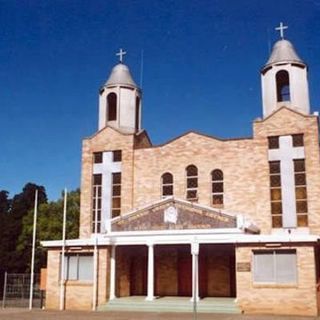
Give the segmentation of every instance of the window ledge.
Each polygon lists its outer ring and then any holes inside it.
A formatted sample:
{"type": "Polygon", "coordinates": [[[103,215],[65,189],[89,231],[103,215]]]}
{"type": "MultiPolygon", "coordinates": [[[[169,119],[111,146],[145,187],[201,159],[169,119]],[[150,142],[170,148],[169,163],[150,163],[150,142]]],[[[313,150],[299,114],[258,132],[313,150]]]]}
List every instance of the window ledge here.
{"type": "MultiPolygon", "coordinates": [[[[93,285],[93,281],[91,280],[66,280],[65,283],[66,286],[91,286],[93,285]]],[[[60,283],[61,285],[61,280],[60,283]]]]}
{"type": "Polygon", "coordinates": [[[224,207],[224,205],[222,204],[212,204],[211,206],[212,208],[223,209],[224,207]]]}
{"type": "Polygon", "coordinates": [[[262,283],[253,283],[253,288],[277,288],[281,289],[290,288],[298,288],[298,284],[296,283],[285,283],[281,284],[273,283],[266,283],[260,282],[262,283]]]}

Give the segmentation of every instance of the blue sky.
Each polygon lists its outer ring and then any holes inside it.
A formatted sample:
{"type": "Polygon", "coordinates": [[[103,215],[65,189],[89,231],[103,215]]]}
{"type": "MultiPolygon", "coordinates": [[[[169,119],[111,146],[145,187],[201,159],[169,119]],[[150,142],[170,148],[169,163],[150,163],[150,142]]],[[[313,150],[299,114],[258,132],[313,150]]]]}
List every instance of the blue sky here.
{"type": "Polygon", "coordinates": [[[86,0],[28,0],[0,0],[0,189],[8,190],[11,196],[20,191],[25,183],[34,182],[45,186],[50,199],[59,198],[62,188],[75,189],[80,185],[81,153],[81,140],[97,131],[98,101],[98,89],[106,80],[112,67],[117,61],[115,54],[120,47],[128,51],[124,62],[129,65],[136,82],[140,82],[140,67],[141,49],[144,53],[143,96],[143,125],[156,145],[191,129],[220,137],[250,136],[254,119],[261,116],[260,69],[267,59],[271,45],[280,37],[273,29],[282,21],[289,26],[285,37],[293,42],[299,54],[309,64],[309,79],[312,110],[320,110],[320,0],[265,1],[243,0],[180,0],[172,1],[134,0],[128,1],[86,0]]]}

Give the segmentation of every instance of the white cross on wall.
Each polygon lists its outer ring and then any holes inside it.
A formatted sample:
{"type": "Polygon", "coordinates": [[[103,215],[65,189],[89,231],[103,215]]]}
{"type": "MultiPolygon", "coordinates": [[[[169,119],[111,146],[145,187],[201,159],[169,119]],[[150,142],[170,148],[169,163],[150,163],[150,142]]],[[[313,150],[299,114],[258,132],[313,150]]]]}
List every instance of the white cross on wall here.
{"type": "Polygon", "coordinates": [[[121,64],[123,61],[123,56],[128,52],[123,51],[121,47],[120,50],[117,54],[116,52],[116,56],[119,56],[119,60],[121,64]]]}
{"type": "Polygon", "coordinates": [[[112,187],[112,173],[117,173],[121,172],[121,162],[113,162],[113,151],[103,152],[103,163],[95,163],[93,167],[93,174],[102,174],[102,192],[101,215],[101,231],[105,230],[106,231],[110,230],[111,209],[112,187]]]}
{"type": "Polygon", "coordinates": [[[284,37],[284,30],[289,28],[287,27],[289,26],[284,26],[282,22],[281,21],[279,27],[276,27],[275,30],[280,31],[280,36],[282,40],[284,37]]]}
{"type": "Polygon", "coordinates": [[[293,159],[305,159],[304,147],[293,147],[292,140],[293,140],[291,135],[289,136],[279,136],[279,149],[269,149],[269,161],[280,161],[281,181],[282,210],[283,226],[285,228],[293,228],[297,226],[296,205],[295,189],[294,166],[293,159]]]}

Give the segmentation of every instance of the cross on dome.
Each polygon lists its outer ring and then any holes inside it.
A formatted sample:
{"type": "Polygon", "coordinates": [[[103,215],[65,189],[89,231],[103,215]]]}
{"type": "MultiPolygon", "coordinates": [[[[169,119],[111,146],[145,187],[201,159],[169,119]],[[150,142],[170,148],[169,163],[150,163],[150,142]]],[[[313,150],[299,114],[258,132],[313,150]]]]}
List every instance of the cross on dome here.
{"type": "Polygon", "coordinates": [[[288,29],[288,26],[284,26],[282,22],[281,21],[279,27],[277,27],[274,29],[280,32],[280,35],[281,39],[284,39],[284,30],[288,29]]]}
{"type": "Polygon", "coordinates": [[[118,53],[116,53],[116,56],[119,56],[119,60],[121,64],[123,61],[123,56],[128,52],[123,51],[121,47],[118,53]]]}

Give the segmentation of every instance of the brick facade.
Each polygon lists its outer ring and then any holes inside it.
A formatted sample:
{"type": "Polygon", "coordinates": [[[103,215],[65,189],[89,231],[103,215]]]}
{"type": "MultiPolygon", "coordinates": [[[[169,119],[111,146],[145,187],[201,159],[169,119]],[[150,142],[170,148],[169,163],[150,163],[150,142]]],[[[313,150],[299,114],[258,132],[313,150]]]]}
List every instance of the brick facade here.
{"type": "MultiPolygon", "coordinates": [[[[289,61],[274,61],[262,71],[264,119],[254,120],[252,138],[221,139],[191,131],[162,145],[152,145],[146,130],[137,131],[140,126],[124,130],[120,122],[129,119],[137,100],[131,101],[128,94],[119,97],[120,117],[111,121],[105,118],[105,96],[99,100],[103,105],[100,122],[108,124],[93,136],[83,140],[82,154],[80,226],[80,239],[67,241],[67,252],[92,253],[97,240],[97,306],[107,303],[109,299],[134,295],[147,296],[147,300],[153,300],[157,296],[193,296],[191,277],[196,276],[192,265],[199,261],[199,297],[232,297],[243,313],[267,313],[307,315],[317,316],[319,295],[317,285],[320,277],[318,237],[320,230],[320,160],[318,116],[309,114],[308,92],[301,90],[301,82],[295,82],[291,85],[293,101],[283,101],[278,90],[285,83],[276,83],[275,72],[285,64],[288,76],[306,74],[306,65],[296,57],[290,63],[294,51],[289,51],[289,61]],[[294,134],[302,134],[304,143],[302,150],[305,164],[308,222],[307,227],[273,228],[272,224],[269,162],[270,156],[268,137],[281,137],[291,141],[294,134]],[[120,206],[112,207],[112,200],[120,201],[119,184],[112,184],[110,167],[104,188],[102,181],[100,188],[108,191],[101,198],[106,228],[97,238],[91,232],[93,217],[93,174],[95,169],[94,153],[104,153],[109,156],[114,150],[122,150],[121,166],[117,162],[117,174],[121,174],[121,213],[119,217],[110,216],[109,210],[120,206]],[[270,249],[295,251],[297,280],[293,283],[274,284],[268,277],[267,283],[254,282],[254,252],[270,249]],[[223,203],[213,204],[212,172],[217,169],[222,171],[223,203]],[[191,165],[197,167],[197,181],[192,180],[192,187],[198,189],[193,201],[187,201],[187,177],[186,168],[191,165]],[[173,178],[173,196],[163,200],[161,180],[162,174],[169,172],[173,178]],[[166,212],[171,209],[173,216],[167,221],[166,212]],[[295,101],[303,101],[301,106],[290,105],[295,101]],[[118,192],[117,199],[112,198],[113,189],[118,192]]],[[[59,308],[60,288],[59,271],[62,242],[48,243],[47,308],[59,308]]],[[[65,287],[65,309],[92,309],[95,295],[93,291],[94,281],[67,281],[65,287]]],[[[282,190],[278,195],[285,204],[285,210],[281,207],[281,214],[295,221],[297,188],[293,168],[293,157],[279,179],[290,177],[286,184],[279,183],[282,190]]],[[[123,86],[126,81],[113,84],[106,89],[119,93],[137,89],[125,65],[120,64],[114,68],[125,71],[122,80],[130,80],[130,85],[123,86]]],[[[274,48],[282,48],[280,53],[271,56],[280,57],[291,48],[287,40],[280,40],[274,48]]],[[[302,77],[303,85],[307,89],[307,80],[302,77]]],[[[296,146],[286,143],[290,150],[296,146]]]]}

